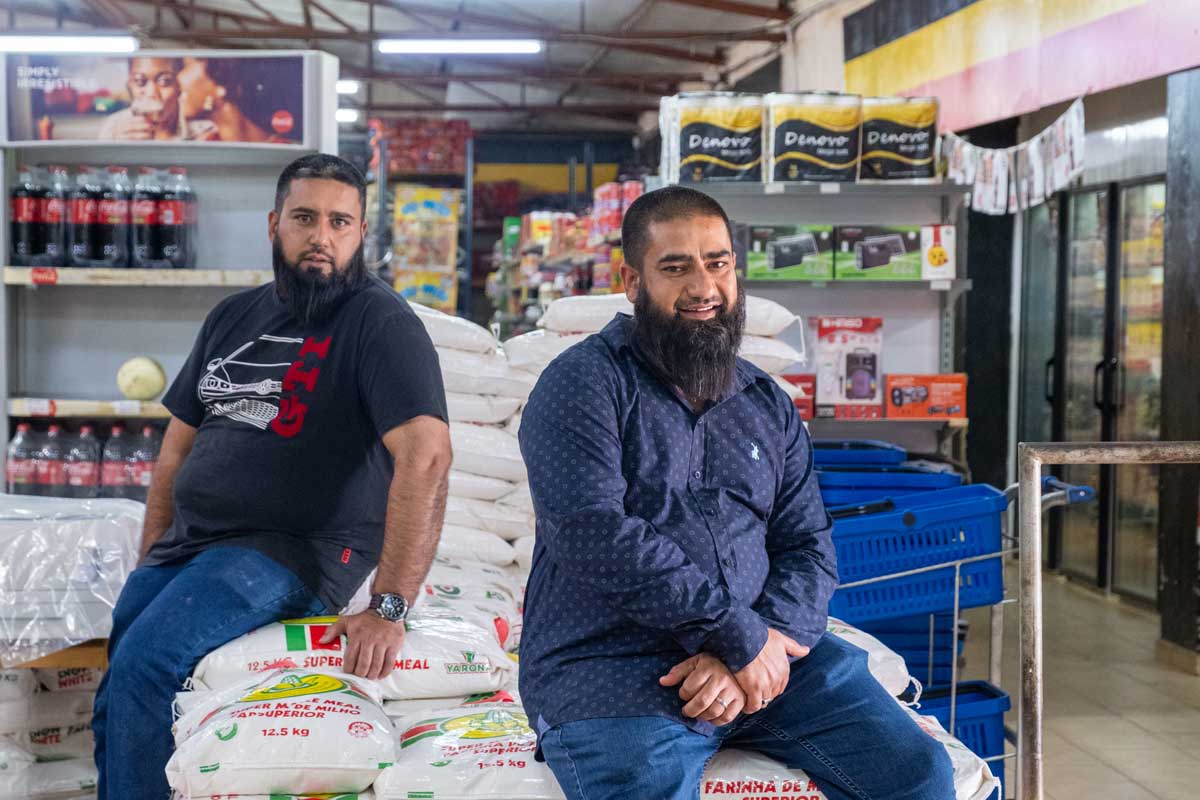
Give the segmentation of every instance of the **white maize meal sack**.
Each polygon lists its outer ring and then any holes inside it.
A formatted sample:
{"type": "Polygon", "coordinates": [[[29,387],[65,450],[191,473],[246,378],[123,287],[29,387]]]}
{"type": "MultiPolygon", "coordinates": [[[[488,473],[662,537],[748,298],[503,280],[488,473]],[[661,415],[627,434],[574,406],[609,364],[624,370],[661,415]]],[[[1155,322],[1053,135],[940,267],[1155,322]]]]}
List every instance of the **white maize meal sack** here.
{"type": "Polygon", "coordinates": [[[751,335],[745,335],[742,340],[738,355],[769,374],[777,374],[782,373],[795,364],[804,360],[803,354],[781,340],[751,335]]]}
{"type": "Polygon", "coordinates": [[[427,583],[452,584],[502,592],[519,601],[519,586],[507,572],[505,568],[474,561],[468,562],[457,561],[440,557],[435,557],[426,579],[427,583]]]}
{"type": "Polygon", "coordinates": [[[507,505],[525,511],[531,515],[535,513],[530,487],[527,481],[523,481],[515,486],[510,492],[498,499],[499,504],[507,505]]]}
{"type": "Polygon", "coordinates": [[[413,303],[409,306],[415,311],[430,337],[435,347],[485,354],[495,353],[498,344],[494,336],[486,329],[468,320],[413,303]]]}
{"type": "Polygon", "coordinates": [[[511,366],[517,369],[540,374],[552,361],[569,348],[583,341],[592,334],[586,333],[557,333],[545,330],[537,330],[508,339],[502,346],[511,366]]]}
{"type": "Polygon", "coordinates": [[[516,693],[503,689],[494,692],[477,694],[455,699],[441,698],[414,700],[384,701],[384,711],[395,721],[400,721],[411,717],[416,714],[424,714],[431,711],[435,712],[444,711],[450,707],[460,708],[504,703],[509,704],[515,703],[519,705],[520,701],[516,693]]]}
{"type": "MultiPolygon", "coordinates": [[[[719,752],[708,765],[701,782],[700,800],[760,800],[766,796],[776,800],[827,800],[825,796],[803,770],[792,770],[759,753],[727,749],[719,752]]],[[[924,733],[938,740],[945,748],[953,763],[956,791],[954,800],[986,800],[1000,784],[985,762],[944,731],[935,718],[920,716],[908,710],[924,733]]],[[[905,765],[886,765],[892,769],[903,769],[905,765]]]]}
{"type": "Polygon", "coordinates": [[[513,546],[496,534],[453,525],[443,525],[437,549],[438,555],[450,559],[479,561],[500,566],[511,564],[515,558],[513,546]]]}
{"type": "Polygon", "coordinates": [[[97,778],[96,768],[91,758],[83,759],[73,759],[33,764],[12,773],[0,772],[0,800],[74,800],[95,797],[97,778]]]}
{"type": "MultiPolygon", "coordinates": [[[[514,665],[501,647],[495,627],[455,618],[414,618],[405,622],[406,636],[392,672],[377,683],[384,699],[401,699],[460,696],[494,690],[503,685],[514,665]]],[[[320,641],[328,627],[336,621],[337,617],[315,617],[273,623],[233,640],[204,657],[192,675],[199,687],[212,690],[235,686],[257,673],[279,669],[301,669],[340,674],[346,645],[345,636],[323,646],[320,641]]]]}
{"type": "Polygon", "coordinates": [[[495,425],[503,424],[515,413],[522,403],[519,398],[446,392],[448,414],[452,422],[460,422],[495,425]]]}
{"type": "Polygon", "coordinates": [[[498,500],[514,492],[515,485],[511,482],[473,474],[453,469],[449,472],[448,485],[448,496],[484,500],[498,500]]]}
{"type": "Polygon", "coordinates": [[[25,768],[34,763],[36,757],[28,748],[11,738],[0,736],[0,782],[4,776],[12,774],[25,768]]]}
{"type": "Polygon", "coordinates": [[[515,437],[502,429],[469,424],[452,422],[449,427],[453,454],[453,468],[463,472],[515,482],[525,481],[527,475],[518,441],[515,437]]]}
{"type": "MultiPolygon", "coordinates": [[[[558,333],[598,333],[619,313],[634,315],[634,307],[623,294],[566,297],[552,301],[538,323],[539,327],[558,333]]],[[[799,318],[777,302],[765,298],[746,295],[746,320],[744,334],[769,337],[776,336],[799,318]]]]}
{"type": "MultiPolygon", "coordinates": [[[[359,792],[306,794],[275,793],[268,795],[253,795],[239,794],[235,796],[229,796],[229,800],[258,800],[374,800],[375,795],[370,789],[359,792]]],[[[171,800],[226,800],[220,796],[208,797],[197,799],[187,798],[180,794],[174,792],[171,800]]]]}
{"type": "Polygon", "coordinates": [[[442,583],[426,583],[412,612],[415,619],[449,618],[465,620],[486,628],[492,626],[502,647],[507,648],[511,630],[520,617],[516,602],[510,594],[473,585],[462,586],[442,583]]]}
{"type": "Polygon", "coordinates": [[[33,694],[37,687],[37,679],[34,669],[6,669],[0,670],[0,702],[28,697],[33,694]]]}
{"type": "Polygon", "coordinates": [[[444,522],[448,524],[492,532],[510,541],[535,534],[535,522],[532,515],[518,509],[498,503],[451,496],[447,500],[444,522]]]}
{"type": "Polygon", "coordinates": [[[835,635],[847,642],[867,651],[869,671],[884,688],[894,697],[901,695],[906,691],[910,683],[910,676],[904,659],[873,636],[836,619],[830,618],[827,623],[827,632],[835,635]]]}
{"type": "Polygon", "coordinates": [[[65,668],[63,669],[36,669],[36,676],[41,686],[48,691],[97,691],[103,677],[103,670],[91,668],[65,668]]]}
{"type": "Polygon", "coordinates": [[[519,432],[522,416],[522,412],[518,412],[513,415],[505,425],[505,429],[514,436],[517,436],[519,432]]]}
{"type": "Polygon", "coordinates": [[[358,792],[367,789],[379,774],[394,761],[396,750],[392,723],[384,713],[374,688],[347,676],[281,669],[239,688],[233,699],[220,692],[220,706],[204,703],[176,722],[176,749],[165,769],[170,787],[187,798],[225,794],[330,793],[358,792]]]}
{"type": "Polygon", "coordinates": [[[516,562],[520,567],[524,575],[528,576],[531,570],[535,541],[535,537],[526,537],[513,543],[514,554],[516,562]]]}
{"type": "Polygon", "coordinates": [[[94,699],[94,692],[40,692],[29,697],[0,702],[0,734],[11,734],[47,728],[85,723],[91,718],[94,699]]]}
{"type": "Polygon", "coordinates": [[[561,800],[564,796],[547,764],[535,760],[536,738],[521,707],[513,702],[464,707],[450,705],[440,710],[426,710],[398,720],[396,726],[400,747],[395,765],[381,773],[374,786],[378,800],[408,800],[415,797],[431,797],[440,800],[561,800]]]}
{"type": "Polygon", "coordinates": [[[513,369],[502,353],[487,355],[441,348],[436,349],[446,391],[466,394],[493,395],[526,399],[536,382],[536,377],[527,372],[513,369]]]}

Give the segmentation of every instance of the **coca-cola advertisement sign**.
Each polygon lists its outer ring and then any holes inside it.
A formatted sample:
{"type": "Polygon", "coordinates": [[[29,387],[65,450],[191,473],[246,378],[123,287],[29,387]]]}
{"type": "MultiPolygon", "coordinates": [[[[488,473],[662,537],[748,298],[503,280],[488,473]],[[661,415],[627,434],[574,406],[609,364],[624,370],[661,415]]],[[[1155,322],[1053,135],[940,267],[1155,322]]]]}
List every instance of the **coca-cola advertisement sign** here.
{"type": "Polygon", "coordinates": [[[173,52],[142,51],[129,56],[71,55],[8,55],[6,61],[9,141],[63,141],[243,143],[298,145],[304,144],[305,60],[301,53],[244,56],[193,51],[173,52]]]}

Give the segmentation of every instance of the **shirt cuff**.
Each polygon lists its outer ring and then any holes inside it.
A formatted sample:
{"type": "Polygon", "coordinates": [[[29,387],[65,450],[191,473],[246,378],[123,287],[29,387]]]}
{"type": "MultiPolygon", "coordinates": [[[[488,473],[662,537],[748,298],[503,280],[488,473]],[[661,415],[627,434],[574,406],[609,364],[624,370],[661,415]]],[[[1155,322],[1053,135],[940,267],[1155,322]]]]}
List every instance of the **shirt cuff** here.
{"type": "Polygon", "coordinates": [[[719,658],[731,672],[737,673],[754,660],[765,645],[768,638],[768,627],[758,614],[749,608],[735,607],[730,609],[721,625],[707,638],[703,649],[719,658]]]}

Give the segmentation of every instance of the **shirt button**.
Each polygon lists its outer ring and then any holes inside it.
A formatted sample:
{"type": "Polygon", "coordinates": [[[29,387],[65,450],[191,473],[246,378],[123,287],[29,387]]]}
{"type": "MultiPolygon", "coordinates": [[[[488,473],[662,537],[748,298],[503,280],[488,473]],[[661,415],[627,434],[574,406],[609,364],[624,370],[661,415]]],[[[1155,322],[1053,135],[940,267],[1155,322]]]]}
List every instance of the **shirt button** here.
{"type": "Polygon", "coordinates": [[[711,517],[716,515],[716,511],[712,508],[707,508],[706,511],[707,515],[711,517]]]}
{"type": "Polygon", "coordinates": [[[733,568],[734,563],[732,558],[725,558],[722,563],[725,567],[729,568],[733,568]]]}
{"type": "Polygon", "coordinates": [[[693,473],[693,477],[698,480],[702,477],[702,473],[698,470],[693,473]]]}

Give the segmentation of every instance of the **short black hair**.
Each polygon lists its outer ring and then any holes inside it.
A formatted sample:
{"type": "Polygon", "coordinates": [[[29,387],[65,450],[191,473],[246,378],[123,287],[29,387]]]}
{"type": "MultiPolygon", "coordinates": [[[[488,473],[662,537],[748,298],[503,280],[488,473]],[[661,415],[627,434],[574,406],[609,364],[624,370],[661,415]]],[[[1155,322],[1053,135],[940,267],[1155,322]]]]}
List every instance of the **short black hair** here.
{"type": "Polygon", "coordinates": [[[317,153],[303,156],[289,163],[280,174],[277,184],[275,196],[275,212],[280,213],[290,190],[292,182],[297,179],[323,179],[334,180],[356,188],[360,199],[360,211],[365,216],[366,194],[366,182],[360,171],[352,163],[333,155],[322,153],[317,153]]]}
{"type": "Polygon", "coordinates": [[[640,272],[644,258],[650,242],[649,228],[652,223],[664,222],[686,217],[699,216],[710,216],[720,218],[724,222],[732,240],[732,230],[728,216],[722,206],[714,198],[695,189],[677,185],[662,188],[644,194],[635,200],[625,213],[622,225],[622,244],[624,260],[634,269],[640,272]]]}

